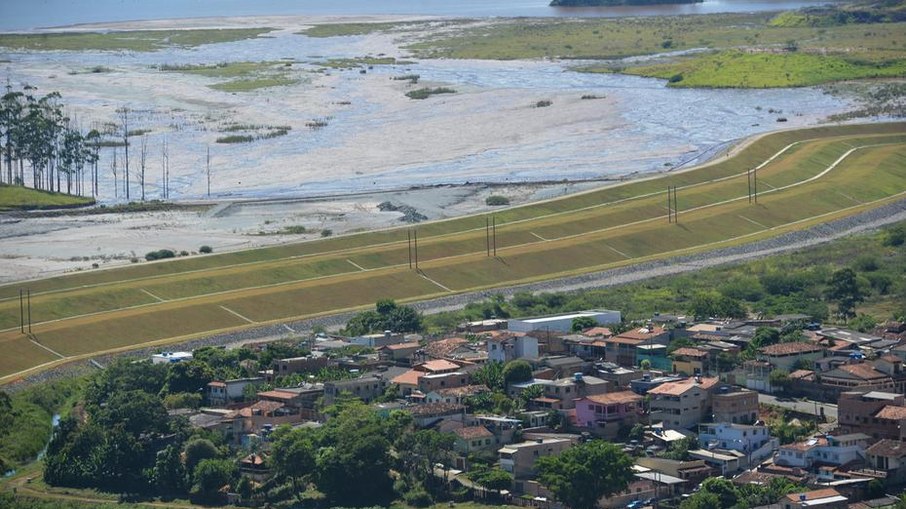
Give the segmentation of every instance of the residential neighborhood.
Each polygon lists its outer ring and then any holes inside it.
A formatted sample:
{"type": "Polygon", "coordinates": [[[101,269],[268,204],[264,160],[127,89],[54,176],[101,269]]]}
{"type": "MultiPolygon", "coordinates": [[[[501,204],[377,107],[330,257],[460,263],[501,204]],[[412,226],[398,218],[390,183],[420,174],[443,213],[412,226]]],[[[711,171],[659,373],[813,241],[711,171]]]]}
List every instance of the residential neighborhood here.
{"type": "MultiPolygon", "coordinates": [[[[495,320],[466,324],[447,335],[427,336],[391,332],[355,337],[321,333],[305,340],[282,340],[292,357],[273,357],[267,366],[244,361],[243,377],[210,380],[198,405],[170,410],[171,417],[184,417],[192,427],[220,434],[231,449],[250,451],[237,467],[259,485],[274,474],[274,438],[280,429],[311,429],[327,425],[352,401],[371,406],[383,419],[406,413],[415,429],[449,437],[449,446],[437,452],[437,473],[449,489],[470,491],[474,497],[520,505],[558,509],[565,505],[540,476],[549,460],[594,443],[615,444],[632,462],[626,486],[599,499],[597,507],[675,507],[697,496],[703,482],[721,478],[741,492],[762,490],[782,482],[787,491],[757,507],[891,508],[906,482],[906,401],[901,389],[906,378],[901,369],[906,347],[906,325],[886,323],[884,335],[873,336],[835,328],[826,331],[802,317],[792,326],[783,320],[675,320],[620,324],[618,312],[591,311],[518,320],[495,320]]],[[[211,356],[211,351],[155,354],[151,362],[189,365],[211,356]]],[[[241,345],[249,359],[271,348],[267,343],[241,345]]],[[[241,494],[230,494],[231,500],[241,504],[241,494]]]]}

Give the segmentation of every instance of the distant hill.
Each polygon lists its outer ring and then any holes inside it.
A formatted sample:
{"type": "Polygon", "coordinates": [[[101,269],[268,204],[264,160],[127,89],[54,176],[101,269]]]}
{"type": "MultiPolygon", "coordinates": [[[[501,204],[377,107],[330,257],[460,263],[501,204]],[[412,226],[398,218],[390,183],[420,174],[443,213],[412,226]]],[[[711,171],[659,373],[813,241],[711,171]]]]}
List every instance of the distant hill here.
{"type": "Polygon", "coordinates": [[[552,0],[549,6],[576,7],[603,7],[614,6],[637,5],[681,4],[696,3],[704,2],[702,0],[552,0]]]}

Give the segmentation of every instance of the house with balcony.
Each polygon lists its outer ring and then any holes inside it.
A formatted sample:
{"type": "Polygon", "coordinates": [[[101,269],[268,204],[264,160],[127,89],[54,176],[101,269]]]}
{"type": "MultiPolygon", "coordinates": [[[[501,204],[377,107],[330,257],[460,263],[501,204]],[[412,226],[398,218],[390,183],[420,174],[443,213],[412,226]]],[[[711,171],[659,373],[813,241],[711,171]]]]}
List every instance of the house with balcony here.
{"type": "Polygon", "coordinates": [[[854,433],[845,435],[821,435],[799,442],[784,445],[780,447],[774,461],[776,465],[812,470],[816,470],[819,465],[827,465],[840,466],[852,462],[864,459],[870,437],[862,433],[854,433]]]}
{"type": "Polygon", "coordinates": [[[712,391],[717,385],[719,380],[715,377],[693,377],[680,381],[664,383],[652,389],[648,390],[647,394],[651,396],[649,418],[651,422],[662,422],[664,429],[690,429],[695,427],[700,423],[710,420],[712,412],[712,391]]]}
{"type": "Polygon", "coordinates": [[[603,394],[592,395],[576,400],[575,405],[575,426],[586,428],[597,434],[612,436],[616,436],[621,427],[631,427],[638,423],[642,415],[642,397],[631,391],[620,391],[603,394]]]}
{"type": "Polygon", "coordinates": [[[689,376],[707,374],[710,370],[710,355],[707,350],[691,347],[683,347],[674,350],[670,356],[672,360],[672,372],[683,374],[689,376]]]}
{"type": "Polygon", "coordinates": [[[906,483],[906,442],[898,440],[883,439],[866,449],[867,468],[872,471],[866,472],[873,477],[881,479],[886,486],[901,486],[906,483]]]}
{"type": "Polygon", "coordinates": [[[699,440],[701,448],[709,450],[718,449],[739,451],[747,456],[747,466],[759,463],[772,455],[779,446],[779,441],[771,436],[767,427],[750,425],[726,423],[699,424],[699,440]]]}

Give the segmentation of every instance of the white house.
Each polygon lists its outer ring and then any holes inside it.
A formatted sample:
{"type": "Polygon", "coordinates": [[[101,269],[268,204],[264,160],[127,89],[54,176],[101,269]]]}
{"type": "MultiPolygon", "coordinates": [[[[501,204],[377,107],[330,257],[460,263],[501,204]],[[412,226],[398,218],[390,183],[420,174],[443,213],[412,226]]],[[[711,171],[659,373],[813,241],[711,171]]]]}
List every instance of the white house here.
{"type": "Polygon", "coordinates": [[[529,318],[521,319],[510,319],[508,325],[508,329],[512,331],[519,332],[545,331],[552,332],[567,332],[571,331],[572,323],[573,319],[583,317],[589,317],[594,319],[599,325],[603,325],[621,322],[621,314],[619,311],[605,310],[591,310],[581,312],[529,318]]]}
{"type": "Polygon", "coordinates": [[[539,355],[538,342],[537,338],[525,335],[500,335],[488,339],[487,343],[488,353],[488,360],[504,363],[517,359],[537,359],[539,355]]]}
{"type": "Polygon", "coordinates": [[[768,427],[749,425],[725,423],[716,423],[712,424],[700,424],[699,429],[699,441],[702,448],[712,450],[716,448],[741,452],[748,456],[748,464],[758,463],[770,456],[779,446],[778,440],[770,436],[768,427]]]}
{"type": "Polygon", "coordinates": [[[785,445],[780,447],[774,461],[777,465],[803,468],[807,469],[818,463],[829,465],[842,465],[858,459],[864,459],[867,446],[870,436],[860,433],[854,433],[840,436],[825,435],[812,438],[805,441],[785,445]]]}
{"type": "Polygon", "coordinates": [[[190,352],[181,351],[177,352],[163,352],[152,355],[151,359],[153,364],[172,363],[176,363],[185,361],[189,361],[193,359],[193,354],[190,352]]]}

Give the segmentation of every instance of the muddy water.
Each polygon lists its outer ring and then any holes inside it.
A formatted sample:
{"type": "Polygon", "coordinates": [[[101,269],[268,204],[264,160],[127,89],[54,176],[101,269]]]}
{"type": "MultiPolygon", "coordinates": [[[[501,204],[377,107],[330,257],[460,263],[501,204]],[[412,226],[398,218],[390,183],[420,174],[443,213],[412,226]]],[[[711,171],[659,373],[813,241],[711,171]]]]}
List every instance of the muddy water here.
{"type": "MultiPolygon", "coordinates": [[[[212,193],[215,197],[311,196],[404,188],[417,185],[593,179],[678,168],[720,153],[734,140],[783,127],[815,125],[828,115],[848,109],[848,102],[813,88],[761,90],[682,90],[667,88],[664,81],[623,75],[574,73],[565,62],[426,60],[403,66],[375,66],[364,75],[357,70],[310,73],[309,81],[295,86],[236,94],[209,90],[210,79],[153,70],[153,65],[294,58],[300,68],[313,70],[321,58],[361,56],[374,44],[366,37],[314,39],[284,31],[273,37],[155,53],[109,52],[54,52],[0,54],[13,62],[5,68],[14,83],[28,83],[43,91],[60,90],[72,116],[86,122],[112,119],[114,108],[127,103],[135,112],[129,128],[147,128],[151,160],[146,193],[154,199],[160,194],[160,145],[166,135],[171,163],[171,199],[205,198],[205,151],[211,145],[215,177],[212,193]],[[222,123],[234,119],[241,122],[294,126],[290,136],[232,145],[214,144],[222,123]],[[423,84],[450,86],[460,93],[421,101],[407,101],[389,78],[404,73],[420,74],[423,84]],[[307,119],[330,116],[328,126],[314,132],[304,127],[307,119]],[[99,74],[70,74],[96,65],[110,67],[114,72],[99,74]],[[554,106],[530,111],[532,103],[553,98],[554,106]],[[468,131],[484,128],[488,135],[479,139],[468,131]],[[578,102],[586,93],[607,99],[578,102]],[[352,107],[335,106],[352,99],[352,107]]],[[[109,149],[101,160],[102,202],[122,201],[122,189],[114,197],[109,149]]]]}

